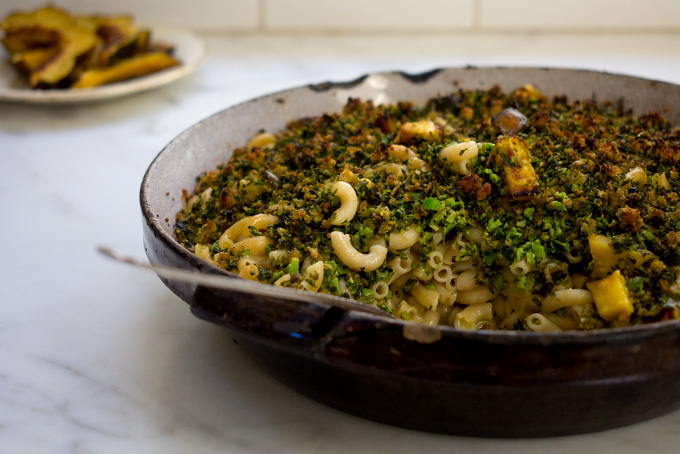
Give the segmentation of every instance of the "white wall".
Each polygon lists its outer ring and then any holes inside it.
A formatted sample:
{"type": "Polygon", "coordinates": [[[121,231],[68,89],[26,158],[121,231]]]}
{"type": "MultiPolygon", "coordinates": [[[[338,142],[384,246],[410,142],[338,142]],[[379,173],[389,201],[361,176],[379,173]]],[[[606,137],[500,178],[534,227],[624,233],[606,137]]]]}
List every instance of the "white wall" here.
{"type": "MultiPolygon", "coordinates": [[[[641,1],[619,0],[197,0],[193,1],[151,0],[54,0],[59,5],[74,12],[87,13],[97,12],[108,13],[132,12],[139,24],[161,24],[188,27],[197,30],[251,32],[345,32],[362,31],[417,32],[428,31],[462,33],[470,32],[485,33],[499,31],[581,32],[586,31],[611,32],[680,32],[680,0],[645,0],[641,1]]],[[[2,17],[15,8],[30,9],[45,4],[46,0],[0,0],[0,13],[2,17]]]]}
{"type": "MultiPolygon", "coordinates": [[[[50,2],[71,12],[84,13],[106,13],[110,14],[123,13],[131,13],[138,24],[180,26],[200,30],[254,31],[258,28],[259,0],[117,0],[113,1],[99,0],[53,0],[50,2]]],[[[17,9],[24,10],[30,10],[47,4],[48,0],[0,0],[0,13],[4,17],[9,11],[17,9]]]]}

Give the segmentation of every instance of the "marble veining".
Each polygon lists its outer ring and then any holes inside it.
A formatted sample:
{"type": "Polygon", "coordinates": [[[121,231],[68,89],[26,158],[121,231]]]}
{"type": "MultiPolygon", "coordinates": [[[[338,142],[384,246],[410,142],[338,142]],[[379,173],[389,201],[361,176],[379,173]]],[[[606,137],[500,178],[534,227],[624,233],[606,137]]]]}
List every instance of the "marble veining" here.
{"type": "Polygon", "coordinates": [[[522,65],[590,68],[680,83],[680,49],[677,35],[439,35],[409,35],[403,36],[207,35],[209,54],[199,72],[170,86],[134,96],[87,105],[54,107],[0,104],[0,199],[4,204],[0,282],[4,292],[0,328],[0,453],[253,453],[404,453],[421,452],[550,453],[598,452],[602,454],[675,453],[680,432],[680,411],[629,427],[593,434],[537,440],[496,440],[455,437],[404,430],[360,419],[324,406],[295,393],[256,368],[222,330],[200,321],[154,275],[112,263],[97,255],[94,248],[102,243],[144,258],[138,192],[142,177],[150,161],[170,140],[192,124],[224,108],[255,96],[310,83],[351,80],[370,71],[398,70],[417,73],[445,65],[522,65]]]}

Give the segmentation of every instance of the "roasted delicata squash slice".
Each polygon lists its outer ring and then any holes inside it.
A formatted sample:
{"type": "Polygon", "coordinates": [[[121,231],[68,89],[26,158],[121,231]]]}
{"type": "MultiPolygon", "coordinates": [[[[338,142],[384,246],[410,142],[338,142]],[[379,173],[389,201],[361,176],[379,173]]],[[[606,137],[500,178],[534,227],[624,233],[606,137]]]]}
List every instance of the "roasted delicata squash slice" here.
{"type": "Polygon", "coordinates": [[[121,61],[112,66],[104,68],[97,68],[84,71],[80,77],[72,86],[72,88],[87,88],[107,84],[145,75],[178,65],[180,63],[168,54],[162,53],[152,53],[132,57],[121,61]]]}
{"type": "Polygon", "coordinates": [[[24,29],[38,28],[40,30],[52,30],[73,25],[73,18],[67,13],[55,7],[48,6],[37,10],[31,13],[27,13],[19,12],[11,14],[5,18],[0,23],[0,27],[9,34],[24,29]]]}
{"type": "Polygon", "coordinates": [[[141,76],[180,64],[170,56],[173,47],[151,43],[150,30],[137,27],[130,16],[72,16],[56,7],[45,7],[30,13],[14,13],[5,18],[0,25],[5,34],[1,42],[10,54],[10,60],[28,79],[32,88],[78,88],[95,86],[141,76]]]}
{"type": "Polygon", "coordinates": [[[496,159],[499,159],[502,166],[505,172],[505,182],[510,194],[514,200],[526,200],[530,198],[539,191],[538,177],[531,163],[531,157],[528,146],[524,141],[516,137],[512,137],[504,136],[499,139],[494,147],[496,159]]]}
{"type": "MultiPolygon", "coordinates": [[[[151,50],[151,34],[150,30],[146,29],[141,29],[137,35],[136,39],[134,43],[134,54],[140,54],[148,52],[151,50]]],[[[162,51],[166,53],[171,54],[173,49],[169,45],[163,49],[153,49],[155,50],[162,51]]]]}
{"type": "Polygon", "coordinates": [[[9,25],[6,18],[0,25],[6,32],[1,41],[6,50],[11,54],[33,50],[37,48],[44,49],[53,45],[59,39],[60,34],[57,30],[37,27],[14,28],[10,31],[6,30],[9,25]]]}
{"type": "Polygon", "coordinates": [[[97,46],[99,40],[94,32],[89,28],[80,25],[64,12],[52,7],[46,7],[29,14],[21,13],[12,14],[2,21],[0,25],[7,35],[6,41],[15,49],[20,48],[24,49],[19,56],[12,55],[12,61],[25,71],[30,71],[29,82],[32,87],[51,86],[57,86],[71,74],[79,61],[97,46]],[[46,36],[56,37],[47,47],[52,52],[46,52],[40,45],[45,45],[44,40],[46,36]],[[27,31],[32,30],[33,35],[27,31]]]}
{"type": "Polygon", "coordinates": [[[11,57],[11,61],[21,72],[29,74],[36,71],[48,63],[51,59],[55,58],[59,50],[56,48],[49,47],[47,48],[40,48],[32,50],[21,51],[13,53],[11,57]]]}
{"type": "Polygon", "coordinates": [[[140,35],[140,31],[134,24],[132,18],[128,16],[106,17],[93,16],[95,17],[80,17],[76,18],[77,22],[85,26],[94,29],[101,41],[101,47],[97,55],[96,60],[97,66],[108,66],[114,63],[117,59],[129,57],[134,54],[136,49],[135,44],[140,35]]]}

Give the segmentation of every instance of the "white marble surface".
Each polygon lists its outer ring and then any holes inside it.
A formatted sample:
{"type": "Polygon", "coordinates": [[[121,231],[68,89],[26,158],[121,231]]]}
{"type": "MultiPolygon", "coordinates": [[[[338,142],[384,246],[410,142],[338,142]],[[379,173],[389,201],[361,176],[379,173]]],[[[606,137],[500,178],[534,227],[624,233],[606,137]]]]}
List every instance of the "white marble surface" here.
{"type": "Polygon", "coordinates": [[[100,104],[54,107],[0,104],[0,198],[4,207],[0,229],[4,250],[0,257],[0,282],[3,293],[0,326],[0,453],[319,453],[364,452],[379,453],[444,452],[530,453],[675,453],[680,432],[680,411],[626,428],[594,434],[538,440],[492,440],[436,435],[398,429],[340,413],[294,393],[256,368],[220,329],[195,319],[184,304],[154,276],[97,257],[94,246],[105,243],[143,258],[138,190],[144,171],[157,152],[180,131],[217,110],[261,94],[309,82],[350,79],[369,71],[399,69],[415,72],[447,65],[530,65],[590,68],[637,75],[680,83],[680,37],[676,35],[604,35],[565,37],[557,35],[435,36],[212,36],[208,36],[209,54],[204,66],[192,77],[156,91],[100,104]]]}

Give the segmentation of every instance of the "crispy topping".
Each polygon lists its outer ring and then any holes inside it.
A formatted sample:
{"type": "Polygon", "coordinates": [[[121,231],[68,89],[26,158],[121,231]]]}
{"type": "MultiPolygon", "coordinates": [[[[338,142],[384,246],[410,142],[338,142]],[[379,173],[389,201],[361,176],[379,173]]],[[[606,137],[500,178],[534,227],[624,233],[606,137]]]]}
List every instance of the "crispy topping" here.
{"type": "Polygon", "coordinates": [[[670,319],[680,315],[680,129],[674,129],[656,113],[636,118],[625,115],[622,103],[596,105],[592,100],[571,102],[564,97],[546,98],[533,87],[525,86],[508,95],[499,89],[460,91],[436,98],[421,107],[408,102],[380,106],[352,98],[343,111],[291,121],[285,130],[275,133],[261,131],[252,142],[234,151],[229,164],[201,175],[192,195],[187,191],[175,227],[176,238],[191,251],[222,268],[263,283],[311,290],[359,300],[413,323],[447,324],[460,329],[556,330],[572,329],[589,330],[670,319]],[[237,226],[243,227],[228,242],[222,238],[237,226]]]}

